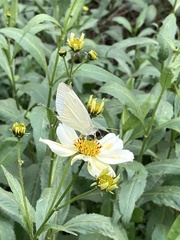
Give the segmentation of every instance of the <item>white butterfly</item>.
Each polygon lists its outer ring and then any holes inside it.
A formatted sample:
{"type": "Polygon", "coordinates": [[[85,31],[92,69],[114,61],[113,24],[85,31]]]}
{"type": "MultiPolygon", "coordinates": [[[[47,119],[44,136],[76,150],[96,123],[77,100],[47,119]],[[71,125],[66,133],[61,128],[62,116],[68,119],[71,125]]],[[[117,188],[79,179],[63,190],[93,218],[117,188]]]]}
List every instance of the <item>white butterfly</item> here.
{"type": "Polygon", "coordinates": [[[64,124],[78,131],[84,135],[90,135],[94,134],[97,130],[93,124],[91,119],[85,107],[81,101],[75,93],[71,87],[64,83],[60,83],[58,86],[56,97],[56,110],[58,114],[58,119],[64,124]]]}

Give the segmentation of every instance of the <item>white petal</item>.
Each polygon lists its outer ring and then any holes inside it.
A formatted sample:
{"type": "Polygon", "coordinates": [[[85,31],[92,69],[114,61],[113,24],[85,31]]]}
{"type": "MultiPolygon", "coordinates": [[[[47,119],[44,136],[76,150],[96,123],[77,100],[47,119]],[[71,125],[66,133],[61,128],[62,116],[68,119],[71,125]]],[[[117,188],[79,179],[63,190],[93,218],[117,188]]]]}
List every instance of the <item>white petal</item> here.
{"type": "Polygon", "coordinates": [[[78,137],[74,129],[73,129],[69,127],[64,124],[61,124],[61,122],[57,128],[56,133],[60,142],[64,145],[69,146],[75,147],[74,146],[74,141],[78,139],[78,137]]]}
{"type": "Polygon", "coordinates": [[[71,161],[71,165],[78,160],[84,160],[86,163],[86,161],[90,161],[92,157],[83,155],[84,154],[79,154],[75,156],[74,156],[72,160],[71,161]]]}
{"type": "Polygon", "coordinates": [[[112,176],[113,177],[117,176],[116,175],[114,171],[110,165],[99,161],[96,159],[91,158],[91,159],[88,163],[88,170],[91,175],[95,177],[98,177],[102,171],[103,169],[108,168],[109,172],[108,174],[112,176]]]}
{"type": "Polygon", "coordinates": [[[118,137],[120,136],[116,136],[114,133],[110,133],[108,134],[99,141],[99,142],[101,145],[102,146],[101,151],[102,152],[117,151],[118,149],[118,151],[123,149],[123,141],[118,137]]]}
{"type": "Polygon", "coordinates": [[[46,139],[44,139],[40,138],[40,141],[43,142],[49,146],[52,151],[53,152],[58,155],[64,157],[70,156],[76,153],[77,151],[78,150],[74,147],[68,147],[53,141],[46,139]]]}
{"type": "Polygon", "coordinates": [[[134,157],[134,155],[131,151],[124,149],[125,150],[121,150],[118,152],[114,153],[109,152],[109,154],[105,153],[101,153],[96,156],[98,160],[104,163],[111,164],[117,164],[126,162],[133,161],[134,157]]]}

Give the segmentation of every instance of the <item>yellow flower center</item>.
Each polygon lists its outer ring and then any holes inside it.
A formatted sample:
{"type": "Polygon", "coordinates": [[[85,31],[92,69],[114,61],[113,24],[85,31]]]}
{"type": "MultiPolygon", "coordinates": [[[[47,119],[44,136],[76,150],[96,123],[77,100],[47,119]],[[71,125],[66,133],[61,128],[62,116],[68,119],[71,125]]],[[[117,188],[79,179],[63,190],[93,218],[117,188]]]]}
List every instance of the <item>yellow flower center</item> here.
{"type": "Polygon", "coordinates": [[[78,39],[74,39],[74,40],[70,42],[70,46],[74,51],[78,51],[82,49],[83,45],[84,45],[83,42],[78,39]]]}
{"type": "Polygon", "coordinates": [[[88,156],[95,156],[100,153],[100,150],[101,146],[98,141],[97,139],[93,140],[88,140],[80,138],[73,144],[78,148],[78,149],[80,153],[88,156]]]}
{"type": "Polygon", "coordinates": [[[98,186],[102,186],[106,185],[106,188],[111,186],[114,185],[114,178],[113,180],[112,176],[108,175],[101,175],[103,176],[99,177],[98,182],[98,186]]]}

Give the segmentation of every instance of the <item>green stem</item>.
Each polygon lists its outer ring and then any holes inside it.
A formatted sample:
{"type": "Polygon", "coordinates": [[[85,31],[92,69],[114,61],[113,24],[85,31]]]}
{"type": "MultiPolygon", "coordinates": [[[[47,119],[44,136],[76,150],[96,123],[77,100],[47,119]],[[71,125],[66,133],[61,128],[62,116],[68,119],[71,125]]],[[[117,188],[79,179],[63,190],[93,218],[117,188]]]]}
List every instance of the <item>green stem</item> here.
{"type": "Polygon", "coordinates": [[[151,130],[153,123],[155,115],[156,112],[162,97],[163,93],[164,93],[164,89],[162,88],[161,92],[157,101],[151,117],[148,127],[144,134],[144,137],[142,147],[139,155],[138,160],[139,161],[141,162],[142,158],[142,154],[143,156],[145,149],[146,151],[146,146],[149,134],[151,130]]]}
{"type": "Polygon", "coordinates": [[[22,168],[21,151],[20,139],[18,137],[18,163],[19,173],[20,183],[22,191],[22,195],[23,201],[26,217],[28,232],[31,240],[33,239],[33,227],[28,210],[26,198],[25,193],[24,183],[23,179],[22,168]]]}
{"type": "Polygon", "coordinates": [[[66,203],[60,206],[53,210],[57,211],[61,209],[74,202],[84,197],[85,196],[89,195],[90,194],[96,190],[98,189],[96,188],[94,188],[77,196],[71,199],[66,203]]]}
{"type": "Polygon", "coordinates": [[[172,128],[171,130],[171,140],[168,152],[167,157],[167,159],[169,159],[171,154],[171,152],[174,146],[175,134],[175,132],[172,128]]]}
{"type": "Polygon", "coordinates": [[[175,9],[177,2],[177,0],[175,0],[173,8],[173,13],[175,13],[175,9]]]}
{"type": "Polygon", "coordinates": [[[11,80],[13,91],[13,93],[16,104],[18,110],[20,109],[19,100],[17,95],[17,91],[15,79],[14,73],[12,65],[13,63],[12,64],[13,60],[11,58],[10,41],[12,40],[9,38],[8,38],[8,46],[7,57],[10,71],[11,75],[11,78],[12,82],[11,80]]]}
{"type": "MultiPolygon", "coordinates": [[[[59,185],[54,198],[52,203],[47,214],[45,219],[39,228],[34,236],[34,240],[38,238],[37,237],[41,234],[43,230],[45,225],[50,218],[56,210],[59,205],[65,196],[73,185],[77,178],[84,164],[84,160],[79,167],[76,173],[71,181],[67,187],[64,192],[56,203],[55,205],[55,202],[57,197],[59,193],[59,191],[61,187],[63,182],[64,182],[64,178],[62,176],[62,179],[59,185]]],[[[66,168],[66,169],[64,172],[63,176],[65,177],[65,171],[66,171],[67,174],[67,172],[66,170],[69,168],[66,168]]],[[[69,161],[68,165],[70,165],[70,162],[72,161],[69,161]]]]}

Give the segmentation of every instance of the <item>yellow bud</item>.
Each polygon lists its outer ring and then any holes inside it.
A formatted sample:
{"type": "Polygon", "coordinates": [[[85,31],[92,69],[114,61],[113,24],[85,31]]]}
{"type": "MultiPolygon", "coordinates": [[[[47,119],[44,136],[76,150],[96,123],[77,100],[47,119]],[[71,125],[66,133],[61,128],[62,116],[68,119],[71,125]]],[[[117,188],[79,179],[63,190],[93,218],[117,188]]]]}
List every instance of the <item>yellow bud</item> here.
{"type": "Polygon", "coordinates": [[[96,116],[103,112],[104,108],[104,97],[101,102],[102,103],[97,103],[97,98],[93,98],[93,95],[91,95],[88,102],[87,107],[88,112],[92,115],[92,117],[96,116]]]}
{"type": "Polygon", "coordinates": [[[91,49],[88,53],[88,56],[89,60],[97,60],[98,59],[98,55],[97,52],[96,52],[92,50],[91,49]]]}
{"type": "Polygon", "coordinates": [[[120,177],[120,175],[116,176],[118,177],[113,178],[109,173],[109,169],[108,168],[104,168],[106,169],[103,169],[99,176],[97,178],[95,183],[91,184],[91,186],[92,186],[96,185],[101,191],[106,190],[104,191],[109,192],[113,194],[113,192],[112,191],[118,188],[117,184],[116,184],[118,181],[120,177]]]}
{"type": "Polygon", "coordinates": [[[64,49],[60,49],[59,52],[58,52],[61,57],[65,57],[67,53],[68,52],[64,49]]]}
{"type": "Polygon", "coordinates": [[[87,12],[89,9],[89,7],[84,5],[83,7],[83,11],[87,12]]]}
{"type": "Polygon", "coordinates": [[[15,137],[19,138],[23,137],[26,131],[26,127],[24,123],[20,123],[16,122],[17,123],[14,123],[12,127],[12,131],[15,136],[15,137]]]}

